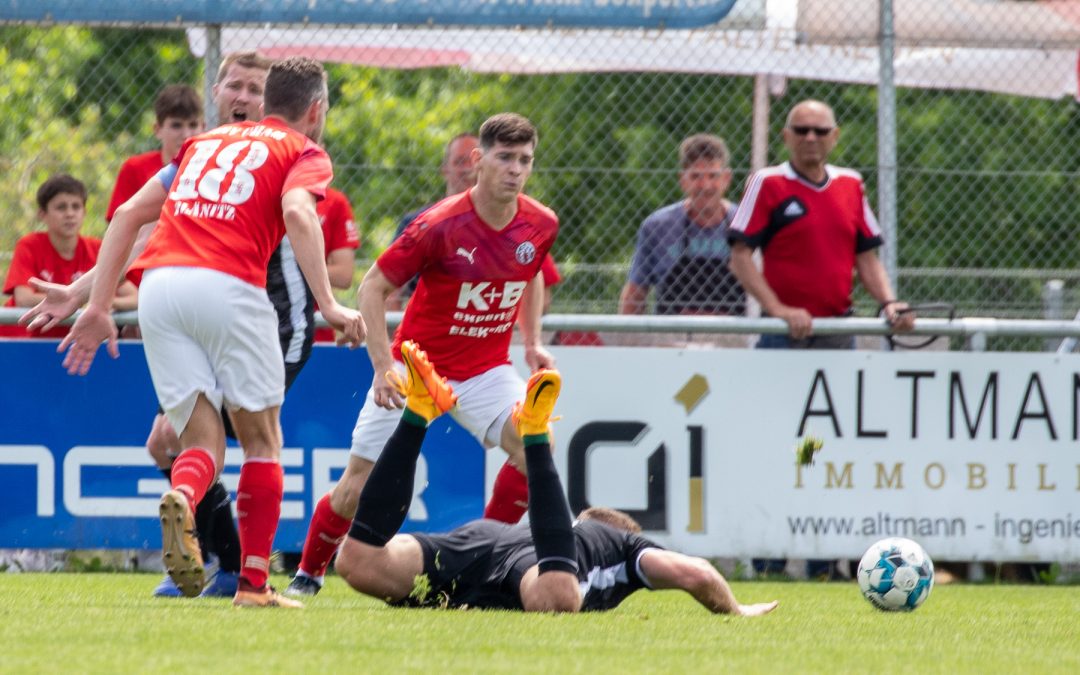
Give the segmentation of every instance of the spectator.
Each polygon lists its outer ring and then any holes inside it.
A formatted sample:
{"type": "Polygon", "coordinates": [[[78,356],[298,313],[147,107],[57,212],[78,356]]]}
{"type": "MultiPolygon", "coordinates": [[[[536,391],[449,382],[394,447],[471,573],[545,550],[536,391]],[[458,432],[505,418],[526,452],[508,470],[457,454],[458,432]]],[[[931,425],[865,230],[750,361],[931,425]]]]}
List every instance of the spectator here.
{"type": "MultiPolygon", "coordinates": [[[[355,250],[361,245],[352,209],[347,196],[338,190],[327,188],[326,198],[320,201],[316,208],[322,228],[327,269],[331,284],[334,289],[345,290],[351,287],[355,268],[355,250]]],[[[328,327],[316,329],[314,338],[316,342],[335,342],[335,332],[328,327]]]]}
{"type": "MultiPolygon", "coordinates": [[[[907,304],[896,301],[887,275],[874,250],[882,244],[879,227],[865,197],[862,179],[856,171],[827,164],[828,155],[835,147],[839,134],[832,108],[820,101],[806,100],[795,105],[789,113],[783,135],[790,161],[753,174],[731,228],[732,270],[745,289],[761,304],[763,314],[784,319],[790,333],[762,335],[758,348],[854,349],[854,335],[813,336],[812,318],[848,316],[852,311],[852,270],[856,272],[869,294],[883,306],[887,320],[899,331],[913,327],[913,316],[903,312],[907,304]],[[759,271],[751,256],[753,248],[761,248],[763,271],[759,271]]],[[[807,569],[810,577],[832,576],[837,572],[828,561],[811,560],[807,569]]],[[[783,570],[784,560],[754,560],[758,572],[783,570]]]]}
{"type": "Polygon", "coordinates": [[[789,325],[789,335],[764,335],[758,344],[762,348],[854,348],[854,336],[813,336],[813,317],[842,317],[852,313],[852,270],[873,298],[883,306],[886,318],[898,330],[910,330],[914,320],[905,303],[896,301],[887,274],[874,250],[882,244],[880,228],[867,202],[861,176],[854,170],[826,164],[840,134],[831,108],[823,102],[810,100],[799,103],[791,109],[783,133],[790,161],[758,172],[751,178],[729,236],[732,247],[732,269],[741,284],[760,304],[765,315],[781,318],[789,325]],[[751,257],[753,248],[761,248],[763,268],[760,272],[751,257]]]}
{"type": "Polygon", "coordinates": [[[198,93],[189,85],[173,84],[165,87],[158,95],[153,104],[155,119],[153,134],[161,143],[160,148],[130,157],[121,165],[105,216],[107,222],[111,221],[117,208],[131,197],[152,177],[174,158],[185,140],[201,132],[204,126],[202,101],[198,93]]]}
{"type": "MultiPolygon", "coordinates": [[[[3,289],[3,293],[11,295],[6,305],[12,307],[32,307],[46,297],[30,285],[30,279],[34,277],[61,284],[73,282],[94,266],[102,240],[79,234],[84,223],[87,192],[84,183],[66,174],[56,174],[47,179],[37,190],[38,219],[45,224],[46,230],[25,235],[17,242],[3,289]]],[[[112,308],[119,311],[134,309],[136,304],[136,288],[128,280],[118,286],[112,308]]],[[[9,337],[30,337],[30,333],[20,326],[4,326],[0,334],[9,337]]],[[[68,333],[68,327],[56,327],[36,335],[42,337],[62,337],[68,333]]]]}
{"type": "Polygon", "coordinates": [[[745,295],[729,269],[728,229],[737,208],[724,197],[731,181],[728,150],[723,139],[711,134],[696,134],[685,139],[679,147],[679,184],[685,198],[656,211],[642,222],[628,279],[621,292],[619,310],[620,314],[645,314],[649,290],[655,287],[655,313],[661,315],[725,314],[741,315],[745,309],[745,295]]]}
{"type": "MultiPolygon", "coordinates": [[[[473,133],[465,132],[457,135],[450,140],[445,149],[440,171],[445,181],[445,198],[464,191],[473,186],[476,180],[476,160],[472,151],[479,146],[479,138],[473,133]]],[[[388,299],[387,309],[393,311],[401,311],[414,290],[417,279],[413,278],[388,299]]],[[[434,204],[430,203],[404,215],[400,221],[394,235],[396,241],[414,219],[434,204]]]]}

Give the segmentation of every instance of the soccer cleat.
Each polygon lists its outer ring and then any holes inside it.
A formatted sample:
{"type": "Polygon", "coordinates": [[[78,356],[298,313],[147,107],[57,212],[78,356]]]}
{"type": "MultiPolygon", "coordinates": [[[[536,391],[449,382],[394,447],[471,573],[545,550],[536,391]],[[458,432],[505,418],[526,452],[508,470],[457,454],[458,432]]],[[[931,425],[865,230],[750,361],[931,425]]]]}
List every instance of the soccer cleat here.
{"type": "Polygon", "coordinates": [[[195,531],[193,510],[184,494],[177,490],[170,490],[162,496],[159,509],[162,528],[162,559],[167,572],[181,593],[187,597],[194,597],[199,595],[203,588],[205,580],[205,572],[200,548],[195,531]]]}
{"type": "Polygon", "coordinates": [[[239,572],[228,572],[219,570],[207,583],[201,592],[200,597],[233,597],[238,590],[239,572]]]}
{"type": "Polygon", "coordinates": [[[284,595],[292,597],[313,597],[321,591],[322,586],[314,578],[298,574],[291,580],[289,586],[283,591],[284,595]]]}
{"type": "Polygon", "coordinates": [[[519,434],[523,437],[549,433],[549,425],[553,411],[561,389],[561,375],[555,369],[542,369],[533,374],[528,381],[525,400],[516,404],[512,412],[512,419],[519,434]]]}
{"type": "Polygon", "coordinates": [[[165,576],[163,579],[153,591],[153,597],[181,597],[184,595],[177,586],[170,576],[165,576]]]}
{"type": "Polygon", "coordinates": [[[406,407],[413,412],[430,422],[442,414],[452,409],[457,403],[457,398],[446,379],[438,375],[424,351],[413,341],[404,341],[400,347],[407,372],[407,380],[405,384],[406,407]]]}
{"type": "Polygon", "coordinates": [[[290,599],[279,593],[271,586],[267,584],[260,589],[255,589],[245,581],[241,579],[236,593],[233,599],[233,605],[237,607],[276,607],[294,609],[300,609],[305,606],[300,602],[290,599]]]}

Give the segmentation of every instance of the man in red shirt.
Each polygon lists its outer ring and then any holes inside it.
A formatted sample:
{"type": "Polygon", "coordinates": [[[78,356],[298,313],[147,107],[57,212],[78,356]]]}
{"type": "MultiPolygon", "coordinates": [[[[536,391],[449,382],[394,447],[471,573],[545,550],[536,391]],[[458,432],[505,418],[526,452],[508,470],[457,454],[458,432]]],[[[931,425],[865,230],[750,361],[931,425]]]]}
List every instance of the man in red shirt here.
{"type": "Polygon", "coordinates": [[[853,348],[853,336],[812,336],[813,317],[840,317],[850,314],[853,268],[870,295],[883,306],[885,318],[899,331],[911,329],[914,320],[905,303],[896,301],[886,272],[874,250],[882,244],[880,229],[866,199],[861,176],[853,170],[827,164],[828,156],[835,146],[839,133],[832,108],[819,101],[809,100],[798,103],[789,113],[783,135],[790,161],[753,174],[728,234],[732,247],[731,267],[742,286],[758,300],[764,314],[784,319],[789,327],[789,335],[763,335],[758,347],[853,348]],[[763,271],[758,270],[751,257],[755,247],[762,250],[763,271]]]}
{"type": "Polygon", "coordinates": [[[384,490],[367,479],[402,416],[403,397],[393,383],[405,372],[400,357],[402,343],[412,340],[432,358],[459,396],[453,417],[485,447],[502,446],[521,468],[526,466],[523,441],[510,417],[526,388],[509,361],[509,345],[515,321],[522,330],[527,365],[534,371],[554,366],[554,359],[539,341],[544,295],[541,265],[557,234],[558,218],[549,208],[522,193],[532,168],[537,138],[534,126],[521,115],[506,113],[492,116],[481,126],[479,147],[473,151],[477,167],[476,186],[445,199],[420,214],[378,259],[365,277],[359,292],[359,305],[368,327],[368,352],[374,367],[374,380],[354,429],[350,460],[338,484],[316,504],[298,573],[286,592],[297,596],[317,593],[331,557],[347,533],[363,489],[384,490]],[[391,345],[386,336],[385,300],[417,274],[420,279],[391,345]]]}
{"type": "Polygon", "coordinates": [[[297,260],[327,320],[357,346],[365,334],[361,315],[338,304],[330,291],[315,205],[333,176],[329,158],[319,146],[328,102],[323,66],[305,57],[292,57],[272,66],[266,80],[263,122],[232,123],[188,140],[177,159],[117,210],[104,240],[89,305],[62,344],[69,373],[86,374],[102,341],[117,358],[116,328],[107,310],[113,291],[108,280],[119,278],[140,226],[160,212],[159,221],[134,268],[144,270],[140,317],[147,360],[158,398],[185,449],[172,465],[172,488],[162,496],[163,557],[170,575],[186,596],[198,595],[204,583],[201,555],[194,533],[194,511],[224,462],[225,436],[220,409],[225,404],[245,455],[238,492],[242,569],[234,605],[296,607],[302,605],[279,595],[267,584],[270,552],[280,513],[282,490],[280,407],[284,393],[285,374],[276,333],[277,317],[265,291],[268,259],[287,231],[297,260]]]}
{"type": "MultiPolygon", "coordinates": [[[[3,288],[3,293],[12,295],[6,304],[10,307],[32,307],[46,297],[29,283],[33,277],[59,284],[70,284],[92,268],[97,260],[101,240],[80,235],[85,216],[86,188],[82,182],[66,174],[56,174],[47,179],[38,189],[36,199],[39,207],[38,218],[45,226],[45,232],[33,232],[22,237],[16,244],[3,288]]],[[[68,334],[68,327],[56,327],[44,332],[31,334],[19,326],[2,326],[0,330],[0,337],[62,337],[68,334]]],[[[136,302],[136,289],[131,282],[123,281],[117,289],[113,309],[124,311],[134,309],[136,302]]]]}
{"type": "MultiPolygon", "coordinates": [[[[326,198],[319,203],[317,209],[323,233],[328,274],[332,287],[341,290],[349,289],[352,284],[355,267],[355,251],[360,247],[360,240],[352,209],[347,196],[341,192],[332,188],[328,188],[326,198]]],[[[334,342],[336,338],[333,330],[329,328],[320,328],[315,331],[314,342],[334,342]]]]}

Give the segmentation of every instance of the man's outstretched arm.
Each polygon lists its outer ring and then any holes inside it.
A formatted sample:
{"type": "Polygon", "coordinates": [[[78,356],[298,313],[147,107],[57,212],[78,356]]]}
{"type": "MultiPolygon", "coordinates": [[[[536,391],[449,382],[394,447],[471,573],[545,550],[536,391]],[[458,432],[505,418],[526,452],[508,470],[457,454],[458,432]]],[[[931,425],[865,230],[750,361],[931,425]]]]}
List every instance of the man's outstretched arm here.
{"type": "Polygon", "coordinates": [[[654,590],[671,589],[684,590],[712,612],[749,616],[758,616],[770,612],[777,607],[778,601],[746,605],[739,604],[724,577],[707,560],[672,551],[657,549],[651,549],[642,553],[640,560],[641,571],[654,590]]]}

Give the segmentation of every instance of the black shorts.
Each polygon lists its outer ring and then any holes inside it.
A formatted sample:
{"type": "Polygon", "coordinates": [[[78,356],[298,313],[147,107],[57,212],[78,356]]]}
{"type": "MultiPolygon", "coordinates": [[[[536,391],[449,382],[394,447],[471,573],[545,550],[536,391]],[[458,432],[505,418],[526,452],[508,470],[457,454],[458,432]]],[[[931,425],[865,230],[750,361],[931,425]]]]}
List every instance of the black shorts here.
{"type": "MultiPolygon", "coordinates": [[[[290,388],[304,366],[306,359],[300,361],[295,363],[285,363],[285,392],[287,393],[290,388]]],[[[221,408],[221,416],[223,421],[226,436],[230,439],[237,440],[230,417],[226,412],[224,408],[221,408]]],[[[157,412],[160,416],[164,411],[159,404],[157,412]]]]}
{"type": "Polygon", "coordinates": [[[429,589],[425,595],[415,594],[397,604],[415,606],[521,609],[519,589],[520,581],[528,567],[535,563],[535,557],[526,537],[524,543],[511,526],[493,520],[476,520],[445,534],[413,534],[423,550],[424,572],[428,579],[429,589]]]}

